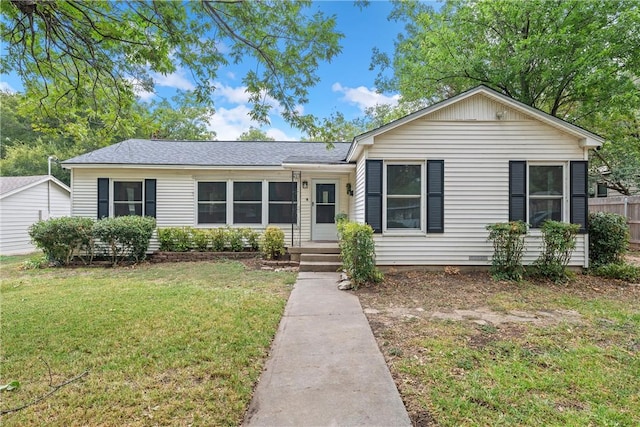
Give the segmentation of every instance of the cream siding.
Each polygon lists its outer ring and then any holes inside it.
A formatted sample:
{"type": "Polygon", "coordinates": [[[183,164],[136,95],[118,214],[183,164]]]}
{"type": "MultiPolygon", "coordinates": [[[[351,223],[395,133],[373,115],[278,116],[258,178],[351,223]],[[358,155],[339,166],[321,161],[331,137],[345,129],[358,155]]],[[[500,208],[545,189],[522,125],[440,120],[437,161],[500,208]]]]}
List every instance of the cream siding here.
{"type": "MultiPolygon", "coordinates": [[[[45,219],[49,216],[48,207],[47,182],[43,182],[0,199],[0,254],[5,255],[25,254],[38,250],[31,242],[28,230],[31,225],[40,220],[45,219]]],[[[69,192],[51,181],[50,188],[50,194],[51,218],[70,215],[70,201],[69,192]]]]}
{"type": "Polygon", "coordinates": [[[355,186],[353,202],[353,213],[351,217],[354,221],[363,223],[365,220],[365,205],[366,193],[365,195],[366,187],[365,181],[366,163],[366,156],[363,155],[358,158],[356,165],[355,180],[355,186]]]}
{"type": "MultiPolygon", "coordinates": [[[[97,178],[108,178],[112,180],[136,180],[157,179],[156,210],[157,227],[188,226],[206,228],[212,228],[222,226],[214,224],[197,224],[197,181],[276,181],[291,182],[291,171],[277,170],[227,170],[151,169],[129,169],[123,168],[103,169],[75,168],[72,175],[73,201],[73,215],[97,218],[97,178]]],[[[340,183],[336,190],[339,197],[340,210],[347,212],[350,208],[350,198],[346,193],[346,186],[351,176],[347,174],[330,174],[318,172],[302,172],[299,182],[308,181],[308,189],[303,189],[299,184],[299,191],[298,224],[294,224],[293,231],[290,224],[275,224],[285,232],[285,244],[296,246],[311,239],[311,190],[312,180],[316,178],[340,179],[340,183]]],[[[263,184],[263,224],[268,221],[268,186],[263,184]]],[[[264,225],[241,224],[236,227],[250,227],[258,231],[264,231],[264,225]]],[[[150,250],[157,249],[158,243],[154,237],[150,250]]]]}
{"type": "MultiPolygon", "coordinates": [[[[388,161],[403,160],[412,161],[445,160],[444,197],[444,234],[410,233],[396,234],[389,232],[376,236],[377,263],[384,265],[476,265],[489,264],[492,252],[491,244],[487,240],[485,225],[508,220],[509,182],[509,160],[526,160],[530,162],[560,162],[565,165],[565,176],[568,176],[568,161],[582,160],[585,155],[576,138],[538,121],[530,120],[495,120],[496,105],[480,96],[476,96],[449,107],[436,117],[446,117],[452,120],[435,120],[429,115],[377,136],[373,145],[365,148],[358,165],[364,157],[388,161]],[[492,120],[469,120],[472,114],[485,118],[493,116],[492,120]]],[[[586,262],[585,236],[581,235],[570,264],[581,266],[586,262]]],[[[528,237],[525,261],[529,262],[536,258],[539,251],[539,238],[528,237]]],[[[563,208],[566,221],[568,220],[569,188],[567,183],[565,187],[563,208]]],[[[534,230],[530,233],[535,236],[538,232],[534,230]]],[[[361,182],[364,188],[364,175],[361,182]]]]}

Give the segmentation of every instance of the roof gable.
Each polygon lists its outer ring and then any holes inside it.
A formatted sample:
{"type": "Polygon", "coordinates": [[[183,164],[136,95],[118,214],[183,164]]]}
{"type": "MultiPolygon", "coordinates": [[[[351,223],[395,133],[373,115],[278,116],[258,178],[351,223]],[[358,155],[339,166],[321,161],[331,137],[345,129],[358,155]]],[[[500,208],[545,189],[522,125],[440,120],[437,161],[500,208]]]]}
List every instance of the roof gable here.
{"type": "Polygon", "coordinates": [[[39,175],[35,176],[14,176],[0,177],[0,198],[4,198],[23,191],[45,182],[50,181],[65,191],[69,193],[71,192],[70,188],[53,176],[45,175],[39,175]]]}
{"type": "Polygon", "coordinates": [[[485,86],[481,85],[458,95],[415,112],[381,127],[359,135],[354,138],[347,157],[347,161],[353,161],[359,154],[363,146],[373,144],[376,136],[383,134],[415,120],[421,119],[438,120],[536,120],[576,137],[580,142],[581,147],[596,148],[602,145],[603,138],[586,130],[513,99],[485,86]],[[472,98],[477,102],[469,102],[472,98]],[[489,108],[478,108],[480,106],[489,108]]]}

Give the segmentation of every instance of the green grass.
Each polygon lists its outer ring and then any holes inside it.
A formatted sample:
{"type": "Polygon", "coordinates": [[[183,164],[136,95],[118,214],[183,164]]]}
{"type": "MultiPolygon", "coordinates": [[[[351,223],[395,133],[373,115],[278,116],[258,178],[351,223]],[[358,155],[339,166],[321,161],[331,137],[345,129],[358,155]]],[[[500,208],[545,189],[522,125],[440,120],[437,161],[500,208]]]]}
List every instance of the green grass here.
{"type": "Polygon", "coordinates": [[[558,287],[551,289],[524,284],[517,296],[510,292],[501,292],[490,299],[489,304],[496,310],[526,309],[552,309],[575,310],[582,316],[579,323],[564,321],[550,325],[506,324],[495,327],[481,326],[468,322],[425,320],[412,326],[412,339],[402,357],[394,361],[395,369],[401,374],[403,394],[432,415],[440,426],[491,425],[640,426],[640,306],[637,292],[630,290],[627,299],[575,295],[558,287]]]}
{"type": "Polygon", "coordinates": [[[17,379],[22,384],[18,390],[3,393],[0,408],[4,410],[18,406],[45,394],[53,386],[88,370],[88,375],[62,388],[42,402],[0,418],[1,425],[238,425],[250,400],[253,387],[260,373],[270,344],[282,314],[288,293],[295,279],[294,274],[246,270],[243,264],[234,262],[146,265],[130,268],[98,268],[19,270],[22,261],[29,258],[11,257],[1,260],[2,337],[0,385],[17,379]]]}

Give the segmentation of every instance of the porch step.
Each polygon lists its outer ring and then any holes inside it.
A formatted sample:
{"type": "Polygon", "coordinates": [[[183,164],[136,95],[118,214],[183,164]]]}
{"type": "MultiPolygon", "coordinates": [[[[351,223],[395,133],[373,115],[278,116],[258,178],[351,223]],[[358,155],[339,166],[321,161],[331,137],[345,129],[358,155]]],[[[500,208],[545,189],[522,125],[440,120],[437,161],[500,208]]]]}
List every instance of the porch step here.
{"type": "Polygon", "coordinates": [[[299,271],[304,272],[335,272],[341,269],[341,260],[340,251],[337,242],[308,242],[299,247],[289,247],[288,250],[291,255],[291,259],[299,262],[299,271]]]}
{"type": "Polygon", "coordinates": [[[300,262],[328,262],[341,264],[341,257],[339,253],[301,253],[300,256],[300,262]]]}
{"type": "Polygon", "coordinates": [[[312,247],[311,244],[300,247],[289,247],[288,252],[292,254],[340,254],[340,250],[336,242],[332,244],[314,244],[312,247]]]}
{"type": "Polygon", "coordinates": [[[308,261],[306,262],[300,262],[299,267],[299,272],[338,272],[341,267],[341,263],[328,262],[316,261],[308,261]]]}

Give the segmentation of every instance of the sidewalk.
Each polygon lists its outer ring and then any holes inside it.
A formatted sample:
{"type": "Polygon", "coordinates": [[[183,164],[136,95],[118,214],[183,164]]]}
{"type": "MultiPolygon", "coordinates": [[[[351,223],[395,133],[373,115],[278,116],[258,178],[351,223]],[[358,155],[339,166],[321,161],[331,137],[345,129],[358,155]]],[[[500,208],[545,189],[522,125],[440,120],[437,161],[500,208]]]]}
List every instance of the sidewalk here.
{"type": "Polygon", "coordinates": [[[336,289],[338,273],[307,273],[301,272],[291,294],[271,350],[271,355],[262,374],[244,421],[244,426],[411,426],[409,418],[382,355],[379,350],[357,297],[350,293],[336,289]]]}

